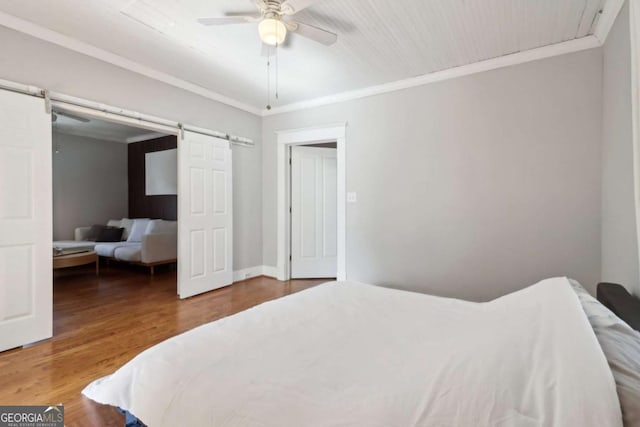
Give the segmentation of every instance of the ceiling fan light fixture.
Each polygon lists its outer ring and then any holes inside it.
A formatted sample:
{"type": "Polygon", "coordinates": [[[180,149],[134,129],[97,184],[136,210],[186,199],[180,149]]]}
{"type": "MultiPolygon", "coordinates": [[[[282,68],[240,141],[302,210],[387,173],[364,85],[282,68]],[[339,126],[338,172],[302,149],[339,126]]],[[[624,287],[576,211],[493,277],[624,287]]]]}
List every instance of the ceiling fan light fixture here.
{"type": "Polygon", "coordinates": [[[258,27],[259,35],[263,43],[273,46],[282,44],[286,38],[287,32],[286,26],[284,24],[280,19],[268,18],[264,18],[260,23],[258,27]]]}

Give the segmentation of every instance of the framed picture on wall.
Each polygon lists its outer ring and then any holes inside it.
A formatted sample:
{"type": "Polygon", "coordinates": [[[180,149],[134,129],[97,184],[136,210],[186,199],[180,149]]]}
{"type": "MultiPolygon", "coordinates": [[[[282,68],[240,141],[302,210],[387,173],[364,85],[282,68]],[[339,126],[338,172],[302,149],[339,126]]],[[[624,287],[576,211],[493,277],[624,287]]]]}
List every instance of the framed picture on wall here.
{"type": "Polygon", "coordinates": [[[160,151],[145,153],[145,193],[147,196],[160,195],[177,195],[177,149],[171,149],[160,151]]]}

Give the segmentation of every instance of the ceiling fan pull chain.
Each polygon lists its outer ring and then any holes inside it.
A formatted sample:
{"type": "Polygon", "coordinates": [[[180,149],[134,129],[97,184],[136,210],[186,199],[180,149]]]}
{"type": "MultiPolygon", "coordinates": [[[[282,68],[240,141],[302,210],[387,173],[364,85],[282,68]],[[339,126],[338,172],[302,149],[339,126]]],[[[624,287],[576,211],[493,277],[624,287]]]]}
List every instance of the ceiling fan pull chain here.
{"type": "Polygon", "coordinates": [[[275,57],[276,61],[275,68],[275,99],[278,100],[279,96],[278,97],[279,79],[279,72],[278,51],[278,45],[276,42],[275,49],[275,57]]]}
{"type": "Polygon", "coordinates": [[[267,60],[267,104],[266,109],[269,110],[271,109],[270,100],[270,59],[268,55],[267,60]]]}

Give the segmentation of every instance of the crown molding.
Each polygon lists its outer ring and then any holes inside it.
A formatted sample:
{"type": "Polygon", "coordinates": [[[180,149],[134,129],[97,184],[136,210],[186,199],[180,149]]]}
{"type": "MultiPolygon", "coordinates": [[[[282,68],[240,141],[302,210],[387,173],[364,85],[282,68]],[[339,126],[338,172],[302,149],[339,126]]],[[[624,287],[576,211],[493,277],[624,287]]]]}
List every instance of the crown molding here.
{"type": "Polygon", "coordinates": [[[594,26],[593,35],[542,47],[519,52],[419,76],[303,101],[287,104],[267,110],[258,108],[197,85],[162,72],[115,54],[0,11],[0,25],[89,56],[218,102],[258,116],[265,117],[344,102],[401,90],[524,63],[599,47],[603,45],[623,5],[626,0],[607,0],[594,26]]]}
{"type": "Polygon", "coordinates": [[[423,85],[510,66],[599,47],[603,46],[612,27],[626,0],[606,0],[597,20],[593,26],[593,34],[581,38],[515,53],[499,57],[406,79],[313,99],[289,104],[262,111],[261,115],[264,117],[339,103],[423,85]]]}
{"type": "Polygon", "coordinates": [[[62,47],[97,59],[161,82],[238,109],[256,115],[261,116],[260,109],[244,103],[203,87],[149,67],[129,59],[41,26],[6,13],[0,11],[0,25],[62,47]]]}
{"type": "Polygon", "coordinates": [[[594,48],[601,47],[600,40],[592,35],[581,38],[494,58],[419,76],[355,90],[304,101],[289,104],[262,111],[262,116],[269,116],[307,109],[339,103],[401,90],[483,72],[538,60],[594,48]]]}

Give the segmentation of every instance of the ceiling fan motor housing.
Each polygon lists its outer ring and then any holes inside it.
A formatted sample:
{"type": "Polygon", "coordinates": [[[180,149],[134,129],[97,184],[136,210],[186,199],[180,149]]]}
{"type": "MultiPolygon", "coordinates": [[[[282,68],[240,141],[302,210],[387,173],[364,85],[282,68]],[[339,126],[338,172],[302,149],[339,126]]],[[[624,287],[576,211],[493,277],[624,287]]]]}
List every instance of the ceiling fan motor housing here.
{"type": "Polygon", "coordinates": [[[310,39],[327,46],[335,44],[337,40],[337,34],[327,30],[295,21],[292,17],[298,12],[323,0],[252,0],[260,12],[247,15],[240,13],[228,13],[223,17],[209,17],[197,19],[202,25],[222,25],[241,24],[258,22],[259,35],[264,44],[275,46],[282,44],[285,40],[288,32],[294,32],[302,37],[310,39]]]}
{"type": "Polygon", "coordinates": [[[263,14],[266,17],[274,18],[279,17],[282,12],[281,4],[281,0],[264,0],[263,3],[264,3],[263,14]]]}

